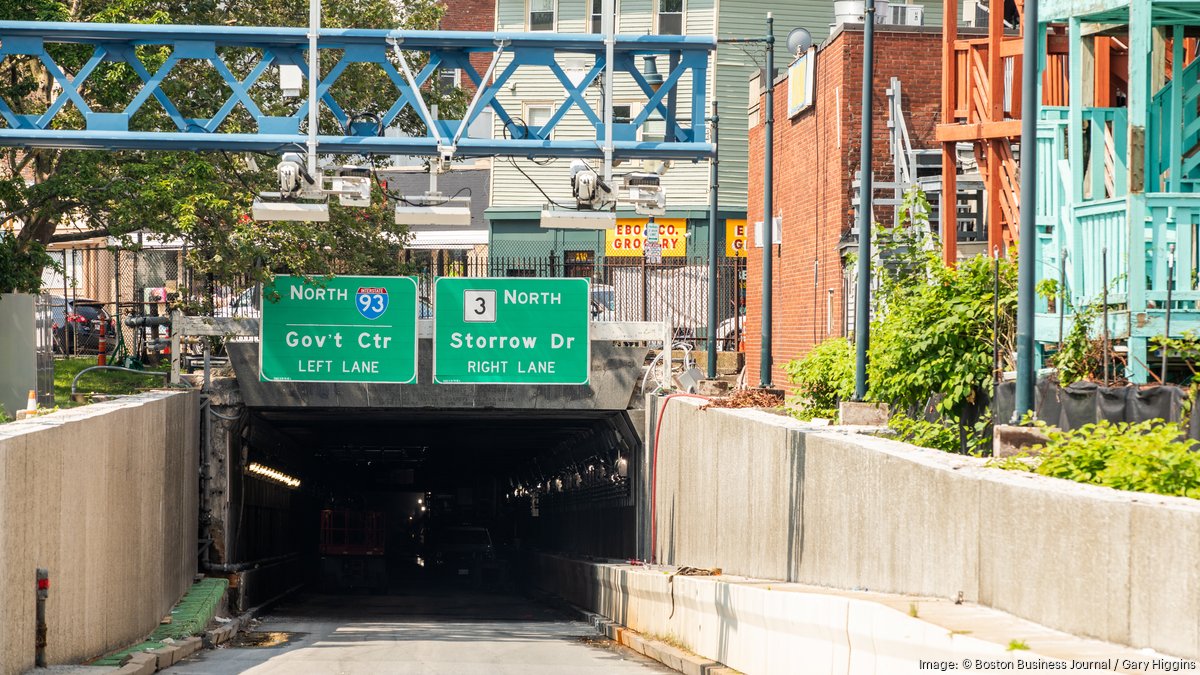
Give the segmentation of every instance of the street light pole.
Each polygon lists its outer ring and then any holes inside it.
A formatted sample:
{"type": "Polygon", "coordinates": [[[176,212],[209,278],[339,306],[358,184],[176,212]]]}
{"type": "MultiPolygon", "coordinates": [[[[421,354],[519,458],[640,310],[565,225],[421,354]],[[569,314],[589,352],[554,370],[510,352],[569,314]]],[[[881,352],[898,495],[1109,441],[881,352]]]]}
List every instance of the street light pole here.
{"type": "MultiPolygon", "coordinates": [[[[712,103],[712,115],[710,119],[712,127],[712,141],[714,153],[710,161],[710,195],[708,251],[709,259],[708,282],[708,324],[707,377],[712,380],[717,377],[717,293],[717,263],[718,257],[717,234],[719,189],[718,130],[719,126],[718,103],[715,99],[712,103]]],[[[733,320],[737,321],[739,317],[735,316],[733,320]]]]}
{"type": "Polygon", "coordinates": [[[871,271],[872,252],[871,247],[873,206],[872,202],[873,192],[873,119],[872,115],[873,99],[873,42],[875,6],[874,0],[866,0],[864,14],[861,157],[860,164],[858,274],[855,326],[856,363],[855,368],[855,400],[864,401],[868,390],[867,372],[870,324],[871,271]]]}
{"type": "Polygon", "coordinates": [[[774,100],[774,47],[773,14],[767,12],[766,59],[766,81],[764,132],[764,206],[762,226],[763,263],[762,318],[762,339],[760,363],[760,388],[771,388],[772,352],[772,311],[773,265],[772,253],[773,243],[773,176],[774,100]]]}
{"type": "Polygon", "coordinates": [[[1020,170],[1020,221],[1018,267],[1018,292],[1016,388],[1015,394],[1014,421],[1018,421],[1034,408],[1036,380],[1034,357],[1035,342],[1034,337],[1035,268],[1037,255],[1035,210],[1037,185],[1036,167],[1037,121],[1039,109],[1038,75],[1040,54],[1040,26],[1036,1],[1024,4],[1024,46],[1022,96],[1023,101],[1020,170]]]}

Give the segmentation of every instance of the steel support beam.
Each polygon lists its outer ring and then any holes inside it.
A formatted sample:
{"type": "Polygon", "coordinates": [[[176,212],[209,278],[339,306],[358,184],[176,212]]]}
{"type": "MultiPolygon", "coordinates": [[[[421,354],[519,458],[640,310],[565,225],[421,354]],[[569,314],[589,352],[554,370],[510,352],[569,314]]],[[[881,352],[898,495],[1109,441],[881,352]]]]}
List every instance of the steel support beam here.
{"type": "MultiPolygon", "coordinates": [[[[610,138],[612,159],[696,159],[711,156],[713,148],[705,139],[706,82],[714,38],[689,36],[616,35],[608,45],[603,35],[332,29],[319,29],[317,46],[329,69],[314,87],[323,118],[336,120],[314,139],[323,152],[396,154],[437,156],[439,143],[458,137],[457,156],[603,157],[610,138]],[[648,100],[639,122],[652,114],[661,114],[672,133],[661,142],[638,142],[632,125],[607,125],[607,112],[594,110],[581,92],[602,76],[616,78],[619,85],[639,88],[648,100]],[[539,128],[517,127],[497,96],[516,71],[547,68],[562,87],[562,104],[548,124],[539,128]],[[467,120],[433,120],[419,112],[423,105],[421,90],[440,67],[459,68],[479,88],[467,120]],[[380,124],[358,124],[338,101],[334,85],[352,64],[370,64],[381,69],[395,88],[380,92],[380,124]],[[483,109],[491,109],[509,129],[511,138],[502,140],[464,138],[463,130],[483,109]],[[406,107],[415,109],[426,127],[419,135],[400,138],[383,135],[406,107]],[[595,132],[587,138],[554,138],[553,129],[572,110],[584,116],[595,132]],[[651,88],[638,68],[644,56],[664,56],[672,66],[660,88],[651,88]],[[495,53],[501,49],[512,57],[501,73],[480,74],[470,62],[472,53],[495,53]],[[560,62],[591,58],[590,69],[580,82],[571,81],[560,62]],[[691,119],[676,119],[667,102],[682,93],[691,98],[691,119]],[[417,73],[409,70],[409,63],[424,64],[417,73]]],[[[134,25],[0,21],[0,62],[14,58],[38,61],[59,87],[54,100],[37,114],[17,113],[9,101],[0,101],[0,146],[125,150],[285,152],[303,149],[313,140],[300,133],[301,121],[310,114],[311,93],[285,111],[272,80],[279,65],[298,65],[307,78],[310,35],[305,28],[259,28],[222,26],[134,25]],[[187,60],[207,62],[230,91],[221,109],[205,120],[185,117],[166,86],[177,64],[187,60]],[[102,62],[123,63],[136,73],[142,83],[115,112],[94,111],[87,101],[88,79],[102,62]],[[58,43],[91,46],[92,55],[78,72],[65,72],[47,47],[58,43]],[[137,47],[166,47],[171,55],[152,72],[139,56],[137,47]],[[226,122],[239,107],[254,122],[250,133],[228,133],[226,122]],[[225,62],[233,47],[243,55],[251,49],[255,60],[236,69],[225,62]],[[138,114],[152,96],[166,115],[138,114]],[[60,115],[69,102],[80,115],[60,115]]]]}

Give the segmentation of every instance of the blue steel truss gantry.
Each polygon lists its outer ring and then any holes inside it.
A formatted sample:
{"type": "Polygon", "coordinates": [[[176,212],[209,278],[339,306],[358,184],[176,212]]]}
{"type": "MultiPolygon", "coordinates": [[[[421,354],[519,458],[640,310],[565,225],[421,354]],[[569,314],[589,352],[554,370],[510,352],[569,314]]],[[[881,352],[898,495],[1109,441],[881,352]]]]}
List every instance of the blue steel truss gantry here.
{"type": "MultiPolygon", "coordinates": [[[[497,33],[345,29],[320,29],[318,47],[323,63],[332,63],[318,83],[317,96],[342,133],[317,135],[321,153],[437,155],[441,146],[454,145],[456,156],[603,157],[604,111],[594,108],[583,93],[601,79],[607,65],[603,34],[497,33]],[[544,126],[529,128],[503,106],[497,95],[519,69],[547,68],[562,87],[561,103],[544,126]],[[384,71],[395,89],[379,92],[382,114],[377,122],[360,122],[337,101],[334,85],[352,64],[373,64],[384,71]],[[479,89],[466,120],[435,120],[417,98],[439,68],[457,68],[479,89]],[[487,108],[507,127],[507,138],[477,139],[460,132],[487,108]],[[551,133],[571,109],[581,112],[596,133],[595,138],[557,138],[551,133]],[[424,134],[409,137],[383,135],[407,107],[423,122],[424,134]],[[508,56],[506,64],[481,74],[471,63],[471,54],[490,54],[498,65],[497,50],[508,56]],[[567,73],[559,56],[587,63],[586,74],[567,73]],[[423,67],[413,73],[395,47],[423,67]]],[[[272,66],[296,66],[307,77],[307,29],[210,26],[98,24],[0,21],[0,63],[12,56],[38,60],[57,84],[57,92],[44,112],[17,115],[7,101],[0,100],[0,146],[122,150],[249,151],[275,153],[302,148],[307,138],[300,130],[309,106],[305,88],[296,111],[283,115],[265,113],[259,99],[272,66]],[[186,118],[163,84],[178,64],[189,59],[209,62],[231,92],[220,108],[209,118],[186,118]],[[88,78],[105,62],[126,64],[142,81],[122,111],[96,111],[85,99],[88,78]],[[55,44],[90,46],[91,56],[77,72],[66,73],[47,48],[55,44]],[[171,120],[164,128],[131,127],[131,120],[152,97],[171,120]],[[255,54],[256,61],[243,78],[226,62],[228,47],[255,54]],[[229,132],[227,121],[240,106],[254,123],[252,132],[229,132]],[[146,47],[168,48],[169,56],[152,72],[139,53],[146,47]],[[81,114],[63,115],[69,102],[81,114]]],[[[695,159],[711,156],[714,148],[704,137],[708,60],[716,45],[714,37],[617,35],[613,51],[613,74],[634,83],[647,99],[642,113],[628,123],[612,125],[614,158],[695,159]],[[648,55],[669,66],[660,87],[652,86],[638,66],[648,55]],[[664,120],[668,134],[660,141],[638,140],[637,130],[652,116],[664,120]],[[673,108],[681,98],[688,107],[682,114],[673,108]]]]}

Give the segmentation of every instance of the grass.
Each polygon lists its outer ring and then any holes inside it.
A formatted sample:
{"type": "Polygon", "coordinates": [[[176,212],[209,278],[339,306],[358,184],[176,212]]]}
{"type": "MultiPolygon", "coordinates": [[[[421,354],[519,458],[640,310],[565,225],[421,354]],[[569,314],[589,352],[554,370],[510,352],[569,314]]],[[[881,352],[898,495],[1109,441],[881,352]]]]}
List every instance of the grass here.
{"type": "MultiPolygon", "coordinates": [[[[92,371],[80,378],[77,392],[114,395],[132,394],[163,386],[165,381],[163,377],[137,374],[118,371],[92,371]]],[[[85,404],[71,400],[71,384],[74,377],[84,369],[96,365],[96,356],[56,359],[54,364],[55,370],[54,388],[55,402],[58,407],[67,408],[85,404]]],[[[147,367],[148,371],[164,372],[170,370],[169,361],[157,366],[147,367]]]]}
{"type": "Polygon", "coordinates": [[[1028,650],[1030,649],[1029,645],[1023,640],[1013,639],[1008,642],[1007,651],[1028,650]]]}

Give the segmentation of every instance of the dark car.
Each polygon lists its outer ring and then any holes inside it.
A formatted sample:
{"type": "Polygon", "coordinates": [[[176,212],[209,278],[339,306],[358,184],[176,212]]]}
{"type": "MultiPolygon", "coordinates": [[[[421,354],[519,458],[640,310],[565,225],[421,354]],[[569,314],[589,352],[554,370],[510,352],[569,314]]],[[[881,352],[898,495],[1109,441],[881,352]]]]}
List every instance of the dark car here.
{"type": "Polygon", "coordinates": [[[487,571],[495,569],[496,557],[488,528],[476,526],[456,526],[443,529],[437,533],[432,544],[431,562],[434,568],[443,571],[451,576],[468,578],[476,583],[480,582],[487,571]]]}
{"type": "Polygon", "coordinates": [[[115,320],[108,316],[103,303],[97,300],[81,298],[64,298],[60,296],[50,296],[52,323],[51,327],[54,351],[63,354],[98,353],[101,329],[104,325],[107,338],[106,352],[110,353],[114,350],[117,340],[115,320]]]}

